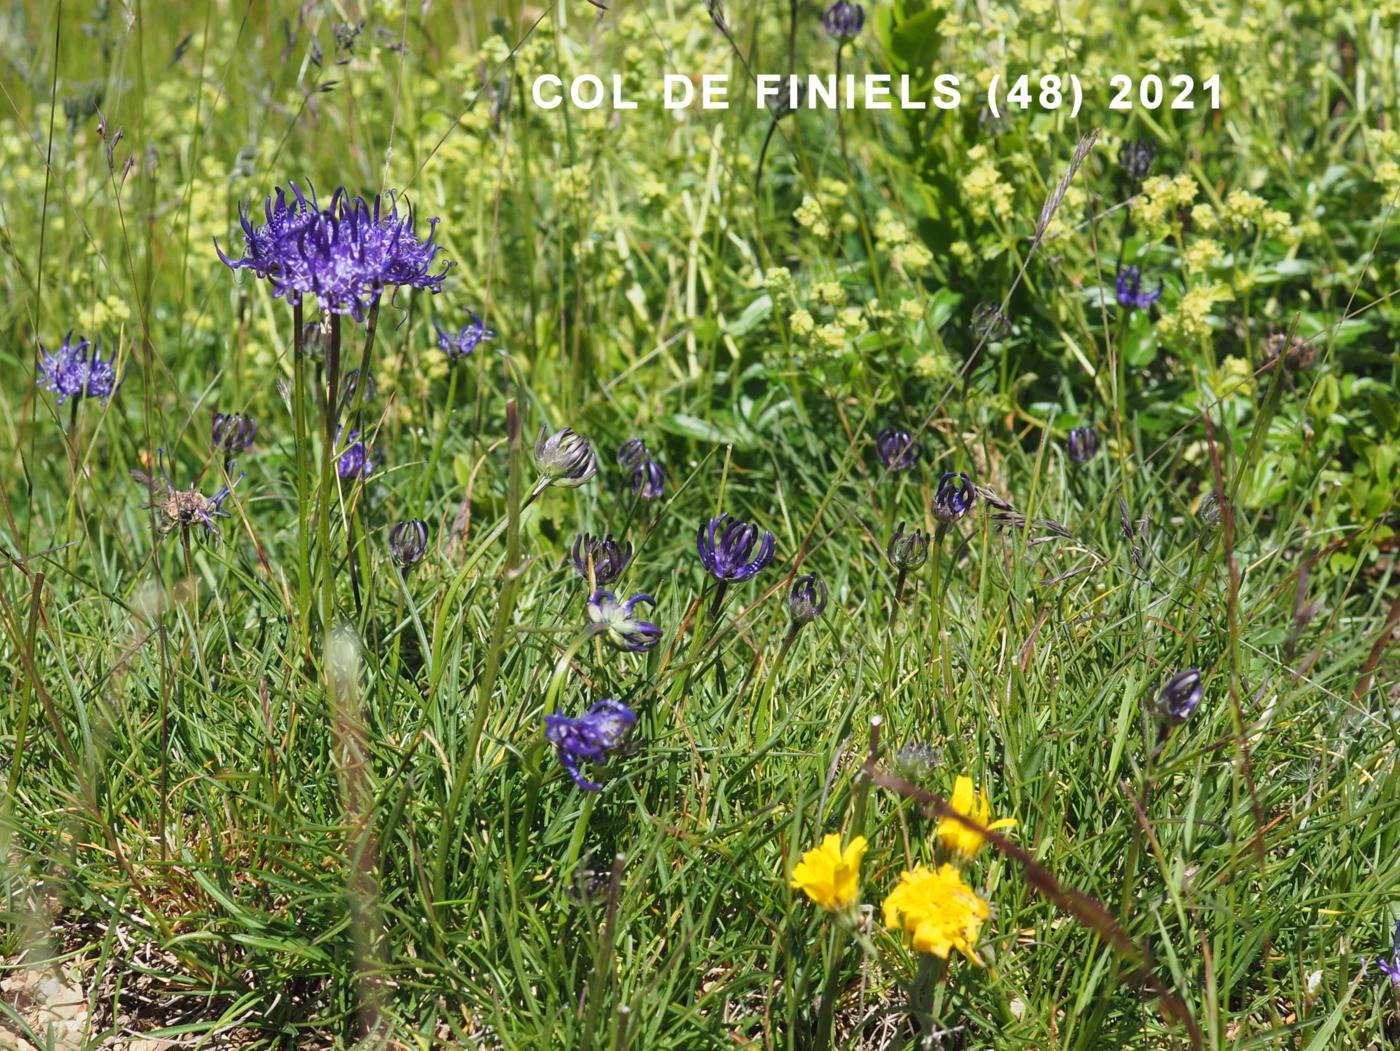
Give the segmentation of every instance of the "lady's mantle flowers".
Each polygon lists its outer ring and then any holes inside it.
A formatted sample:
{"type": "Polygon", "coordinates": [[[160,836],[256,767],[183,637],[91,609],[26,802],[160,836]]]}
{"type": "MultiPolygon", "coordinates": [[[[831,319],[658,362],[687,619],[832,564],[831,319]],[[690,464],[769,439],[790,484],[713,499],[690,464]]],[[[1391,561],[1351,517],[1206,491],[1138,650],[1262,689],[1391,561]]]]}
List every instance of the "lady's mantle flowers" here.
{"type": "Polygon", "coordinates": [[[859,869],[868,847],[867,839],[858,835],[843,850],[840,835],[829,834],[824,837],[820,846],[806,852],[793,870],[790,886],[803,891],[815,904],[829,912],[842,913],[852,910],[859,902],[859,869]]]}
{"type": "MultiPolygon", "coordinates": [[[[1017,824],[1014,819],[1005,818],[990,822],[990,804],[983,793],[974,788],[971,778],[966,776],[958,776],[949,804],[953,809],[990,831],[1013,827],[1017,824]]],[[[937,825],[936,834],[944,847],[964,859],[970,860],[978,853],[985,839],[982,833],[970,828],[951,817],[943,817],[937,825]]]]}
{"type": "Polygon", "coordinates": [[[954,948],[976,964],[982,963],[975,950],[981,925],[990,915],[986,901],[973,892],[953,865],[945,863],[934,871],[922,865],[902,874],[898,884],[882,903],[885,925],[902,930],[916,950],[946,959],[954,948]]]}

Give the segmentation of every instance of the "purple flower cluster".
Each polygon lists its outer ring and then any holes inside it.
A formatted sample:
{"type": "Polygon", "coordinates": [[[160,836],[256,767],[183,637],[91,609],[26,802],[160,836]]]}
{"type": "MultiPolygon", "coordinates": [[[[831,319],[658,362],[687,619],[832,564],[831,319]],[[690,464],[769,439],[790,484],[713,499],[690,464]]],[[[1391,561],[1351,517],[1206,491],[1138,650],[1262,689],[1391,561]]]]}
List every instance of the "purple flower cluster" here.
{"type": "Polygon", "coordinates": [[[465,311],[470,319],[468,323],[455,333],[444,329],[435,318],[433,324],[437,334],[437,344],[453,362],[471,355],[481,342],[493,339],[495,335],[494,331],[485,327],[480,316],[470,310],[465,311]]]}
{"type": "Polygon", "coordinates": [[[545,717],[545,734],[548,741],[555,746],[560,761],[578,787],[590,791],[598,791],[602,785],[586,780],[579,771],[579,761],[601,763],[620,745],[637,720],[635,714],[622,702],[609,698],[598,702],[584,715],[573,718],[555,712],[545,717]]]}
{"type": "Polygon", "coordinates": [[[253,224],[246,204],[240,210],[245,252],[238,260],[230,257],[214,242],[221,260],[232,269],[247,269],[273,285],[273,295],[297,304],[306,296],[314,297],[324,311],[363,318],[385,288],[408,287],[439,292],[450,263],[435,273],[431,270],[441,247],[434,243],[436,219],[430,219],[427,238],[417,238],[411,208],[401,214],[395,194],[376,195],[371,203],[338,187],[327,208],[320,208],[313,188],[306,194],[293,182],[290,197],[279,187],[265,202],[262,226],[253,224]]]}
{"type": "Polygon", "coordinates": [[[618,453],[618,464],[630,473],[631,490],[634,496],[647,501],[659,500],[665,492],[665,474],[663,468],[656,463],[644,441],[636,436],[623,441],[618,453]]]}
{"type": "Polygon", "coordinates": [[[62,345],[52,352],[40,345],[41,360],[36,381],[37,385],[55,394],[59,405],[69,398],[110,398],[117,384],[113,366],[115,358],[104,360],[101,356],[101,340],[94,345],[81,336],[74,344],[71,330],[65,335],[62,345]]]}
{"type": "Polygon", "coordinates": [[[343,450],[338,455],[336,461],[336,470],[341,480],[365,479],[372,473],[377,463],[374,451],[362,437],[360,430],[354,429],[345,436],[343,450]]]}
{"type": "Polygon", "coordinates": [[[643,604],[654,607],[656,599],[646,594],[638,594],[619,602],[613,592],[598,589],[588,600],[587,611],[589,619],[615,649],[631,652],[648,652],[659,644],[662,632],[658,626],[635,615],[636,606],[643,604]]]}
{"type": "Polygon", "coordinates": [[[1144,310],[1148,309],[1160,299],[1164,289],[1164,283],[1160,282],[1155,290],[1144,291],[1142,287],[1142,276],[1138,266],[1129,266],[1119,271],[1116,278],[1116,296],[1119,304],[1133,309],[1144,310]]]}

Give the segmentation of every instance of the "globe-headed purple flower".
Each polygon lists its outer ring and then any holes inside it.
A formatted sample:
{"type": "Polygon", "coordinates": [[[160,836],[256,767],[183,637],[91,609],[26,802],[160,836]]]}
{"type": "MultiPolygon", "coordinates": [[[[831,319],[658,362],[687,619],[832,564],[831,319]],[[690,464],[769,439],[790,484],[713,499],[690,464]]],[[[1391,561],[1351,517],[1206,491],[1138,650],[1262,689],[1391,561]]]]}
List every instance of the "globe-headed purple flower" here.
{"type": "Polygon", "coordinates": [[[455,333],[443,329],[436,319],[432,321],[437,334],[437,344],[447,355],[450,360],[455,361],[470,356],[481,342],[493,339],[495,335],[494,331],[485,327],[479,315],[468,309],[466,312],[471,321],[455,333]]]}
{"type": "Polygon", "coordinates": [[[1070,459],[1076,463],[1086,463],[1095,456],[1100,447],[1100,439],[1097,429],[1093,427],[1078,427],[1070,430],[1067,439],[1067,449],[1070,459]]]}
{"type": "Polygon", "coordinates": [[[887,470],[901,472],[910,470],[917,465],[923,453],[923,446],[907,431],[902,428],[886,427],[879,431],[876,437],[876,448],[882,463],[887,470]]]}
{"type": "Polygon", "coordinates": [[[391,556],[396,564],[402,568],[407,569],[419,562],[425,554],[428,540],[428,527],[426,521],[414,519],[398,522],[390,528],[388,535],[388,545],[391,556]]]}
{"type": "Polygon", "coordinates": [[[116,357],[105,361],[101,356],[101,340],[95,346],[81,336],[75,344],[71,330],[65,336],[62,345],[52,352],[40,345],[41,360],[36,381],[37,385],[55,394],[59,405],[69,398],[77,399],[90,398],[109,399],[116,388],[116,378],[113,366],[116,357]]]}
{"type": "Polygon", "coordinates": [[[631,543],[621,543],[609,535],[605,537],[595,537],[585,532],[577,536],[572,548],[572,563],[577,572],[586,580],[590,580],[590,568],[593,583],[601,585],[611,584],[620,577],[634,555],[631,543]]]}
{"type": "Polygon", "coordinates": [[[1116,278],[1116,294],[1119,304],[1133,309],[1146,310],[1159,300],[1164,290],[1164,283],[1160,282],[1155,290],[1144,291],[1142,287],[1142,276],[1138,266],[1129,266],[1119,271],[1116,278]]]}
{"type": "Polygon", "coordinates": [[[343,451],[338,454],[336,461],[336,470],[341,480],[363,479],[368,477],[373,471],[376,464],[375,452],[361,436],[361,432],[356,428],[345,435],[343,451]]]}
{"type": "Polygon", "coordinates": [[[1180,724],[1188,719],[1202,698],[1203,692],[1202,674],[1199,669],[1190,668],[1178,672],[1171,677],[1158,693],[1153,703],[1153,713],[1159,721],[1167,725],[1180,724]]]}
{"type": "Polygon", "coordinates": [[[313,188],[308,195],[292,182],[290,200],[280,187],[264,204],[264,225],[254,226],[246,204],[239,210],[244,240],[244,256],[233,260],[214,242],[221,260],[232,269],[249,269],[273,285],[273,295],[295,303],[311,295],[326,312],[351,315],[362,321],[369,307],[385,288],[410,287],[439,292],[450,263],[435,273],[431,270],[441,248],[434,243],[437,219],[430,219],[427,239],[417,238],[411,208],[400,213],[398,199],[393,193],[374,196],[372,203],[337,188],[325,210],[319,207],[313,188]]]}
{"type": "Polygon", "coordinates": [[[596,792],[602,785],[586,780],[580,773],[578,764],[582,761],[604,763],[611,752],[618,748],[637,721],[635,714],[622,702],[612,699],[604,699],[595,704],[585,715],[573,718],[556,713],[545,716],[545,737],[555,747],[561,763],[579,788],[596,792]]]}
{"type": "Polygon", "coordinates": [[[702,565],[718,580],[725,583],[749,580],[771,563],[775,552],[775,538],[765,530],[760,541],[758,528],[740,520],[730,520],[726,512],[700,526],[697,533],[697,548],[702,565]]]}
{"type": "Polygon", "coordinates": [[[927,560],[929,543],[929,536],[917,528],[911,533],[906,533],[904,523],[899,523],[887,546],[886,553],[891,564],[902,573],[909,570],[921,567],[927,560]]]}
{"type": "Polygon", "coordinates": [[[795,579],[788,597],[788,609],[795,625],[808,624],[822,616],[828,600],[828,587],[816,574],[806,574],[795,579]]]}
{"type": "Polygon", "coordinates": [[[568,487],[575,487],[583,484],[594,476],[597,470],[596,455],[588,439],[569,428],[564,428],[551,434],[542,426],[535,447],[535,457],[543,478],[541,485],[537,487],[537,491],[550,484],[568,487]]]}
{"type": "Polygon", "coordinates": [[[962,518],[974,504],[976,497],[976,491],[968,475],[962,472],[945,472],[941,477],[933,499],[933,510],[936,517],[947,523],[955,522],[962,518]]]}
{"type": "Polygon", "coordinates": [[[256,435],[257,427],[255,421],[243,414],[216,412],[213,417],[211,432],[211,447],[217,453],[227,457],[234,456],[247,450],[252,444],[256,435]]]}
{"type": "Polygon", "coordinates": [[[632,652],[646,652],[656,647],[660,642],[662,631],[658,626],[635,615],[636,606],[643,604],[655,607],[655,598],[646,594],[637,594],[620,603],[613,593],[605,590],[598,590],[587,601],[587,611],[590,622],[598,627],[610,645],[617,649],[632,652]]]}
{"type": "Polygon", "coordinates": [[[825,10],[822,20],[825,32],[839,42],[844,43],[855,38],[861,31],[866,16],[861,5],[843,0],[837,0],[825,10]]]}

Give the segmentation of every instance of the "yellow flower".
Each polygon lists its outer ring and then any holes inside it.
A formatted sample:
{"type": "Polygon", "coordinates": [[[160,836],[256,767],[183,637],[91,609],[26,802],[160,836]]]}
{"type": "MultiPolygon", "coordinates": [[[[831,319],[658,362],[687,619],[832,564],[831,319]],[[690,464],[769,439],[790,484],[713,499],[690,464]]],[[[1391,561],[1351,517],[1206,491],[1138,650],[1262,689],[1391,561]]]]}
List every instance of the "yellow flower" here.
{"type": "MultiPolygon", "coordinates": [[[[971,777],[959,776],[949,803],[954,810],[992,831],[1016,826],[1014,819],[1002,819],[989,823],[990,806],[984,794],[974,789],[971,777]]],[[[980,849],[985,838],[981,833],[969,828],[950,817],[944,817],[939,822],[936,833],[944,847],[968,859],[974,857],[980,849]]]]}
{"type": "Polygon", "coordinates": [[[859,901],[859,867],[869,845],[864,837],[857,836],[842,850],[840,835],[827,834],[819,847],[805,852],[793,871],[791,886],[802,890],[815,904],[831,912],[850,910],[859,901]]]}
{"type": "Polygon", "coordinates": [[[935,871],[921,865],[901,875],[899,883],[883,902],[884,919],[887,926],[901,928],[910,939],[915,949],[947,959],[951,950],[956,949],[976,964],[982,963],[974,948],[981,924],[989,915],[988,903],[970,889],[955,866],[945,863],[935,871]]]}

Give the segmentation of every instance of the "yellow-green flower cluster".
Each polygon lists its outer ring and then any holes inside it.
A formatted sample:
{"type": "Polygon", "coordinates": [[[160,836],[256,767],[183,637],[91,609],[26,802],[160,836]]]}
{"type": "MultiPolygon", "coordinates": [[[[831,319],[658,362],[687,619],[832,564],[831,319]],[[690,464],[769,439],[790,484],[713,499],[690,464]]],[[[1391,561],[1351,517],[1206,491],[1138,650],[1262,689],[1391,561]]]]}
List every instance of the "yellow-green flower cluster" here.
{"type": "Polygon", "coordinates": [[[1012,212],[1013,189],[1003,179],[995,162],[988,157],[986,147],[979,144],[968,151],[967,156],[974,166],[962,179],[962,190],[968,206],[973,216],[981,221],[990,221],[993,217],[1004,222],[1010,220],[1012,212]]]}
{"type": "Polygon", "coordinates": [[[1197,343],[1209,339],[1211,332],[1209,321],[1212,309],[1218,303],[1233,300],[1233,293],[1227,286],[1217,283],[1203,283],[1190,288],[1179,302],[1175,311],[1165,315],[1158,322],[1159,331],[1165,336],[1179,339],[1185,342],[1197,343]]]}
{"type": "Polygon", "coordinates": [[[1177,210],[1189,206],[1198,194],[1198,186],[1192,177],[1184,173],[1179,173],[1173,176],[1152,176],[1143,181],[1140,196],[1133,201],[1132,210],[1134,217],[1149,235],[1155,238],[1165,236],[1175,223],[1177,210]]]}

